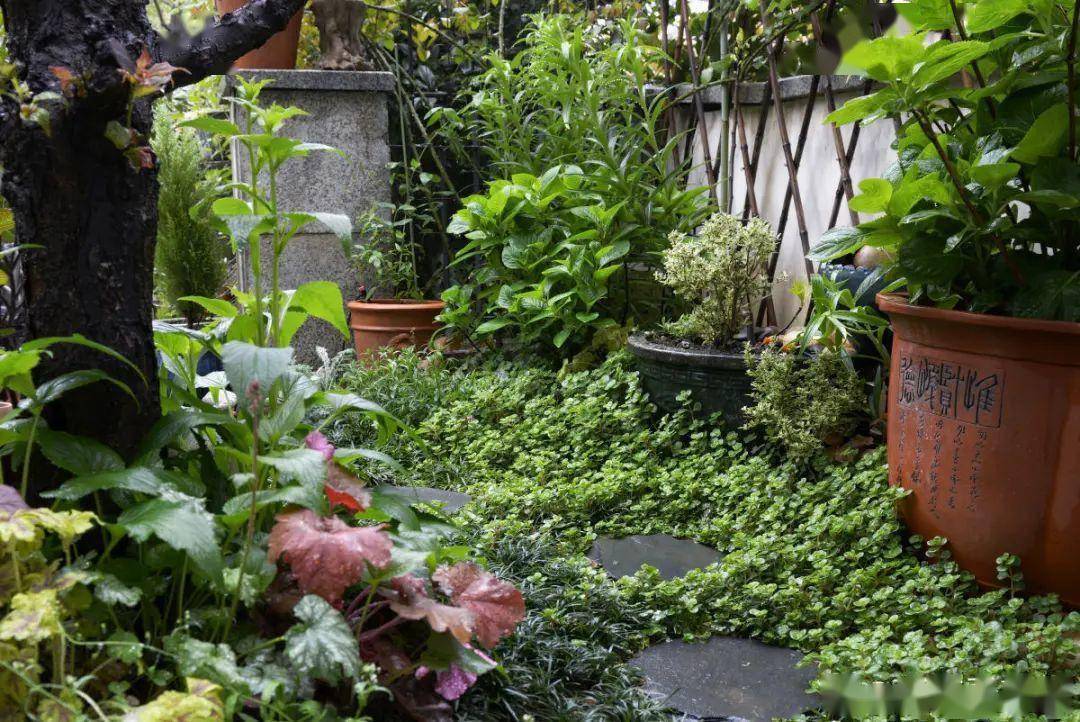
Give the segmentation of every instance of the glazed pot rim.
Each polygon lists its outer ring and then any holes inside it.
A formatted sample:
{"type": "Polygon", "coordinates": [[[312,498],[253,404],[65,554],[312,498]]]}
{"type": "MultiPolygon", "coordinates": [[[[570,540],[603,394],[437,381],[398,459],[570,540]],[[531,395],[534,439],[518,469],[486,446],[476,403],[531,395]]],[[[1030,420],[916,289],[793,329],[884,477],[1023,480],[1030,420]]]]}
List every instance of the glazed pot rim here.
{"type": "Polygon", "coordinates": [[[740,369],[745,370],[746,364],[744,354],[723,351],[696,346],[685,348],[649,341],[641,334],[633,334],[628,338],[627,345],[633,354],[639,357],[679,365],[740,369]]]}
{"type": "Polygon", "coordinates": [[[1004,330],[1073,335],[1080,337],[1080,323],[1076,322],[992,315],[915,305],[908,303],[906,294],[894,293],[879,293],[876,298],[880,310],[891,315],[907,316],[937,321],[953,322],[1004,330]]]}
{"type": "Polygon", "coordinates": [[[382,298],[375,298],[364,301],[351,301],[346,305],[349,309],[369,311],[388,311],[393,310],[397,311],[426,310],[440,309],[445,308],[445,302],[440,300],[425,300],[382,298]]]}

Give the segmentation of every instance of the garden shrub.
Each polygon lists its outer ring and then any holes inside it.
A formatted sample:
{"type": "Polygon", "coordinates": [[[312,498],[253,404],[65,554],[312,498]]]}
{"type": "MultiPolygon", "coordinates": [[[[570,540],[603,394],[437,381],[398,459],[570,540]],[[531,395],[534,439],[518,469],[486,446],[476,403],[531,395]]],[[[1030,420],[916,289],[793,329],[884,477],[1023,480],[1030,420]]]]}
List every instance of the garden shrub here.
{"type": "Polygon", "coordinates": [[[510,59],[489,54],[486,69],[461,95],[459,112],[446,107],[432,112],[432,121],[445,139],[474,138],[495,175],[486,193],[465,198],[448,230],[468,239],[455,260],[468,276],[444,295],[449,307],[442,320],[467,333],[514,335],[522,341],[576,351],[588,342],[595,329],[642,319],[651,312],[649,294],[625,292],[631,280],[627,265],[656,262],[670,231],[695,229],[707,212],[706,188],[686,188],[690,166],[675,156],[680,134],[665,140],[664,115],[672,100],[646,88],[663,54],[630,18],[607,24],[589,24],[572,15],[536,16],[519,53],[510,59]]]}
{"type": "Polygon", "coordinates": [[[207,317],[206,310],[198,304],[179,300],[186,296],[216,297],[224,287],[226,276],[227,242],[210,222],[210,205],[217,195],[217,184],[214,172],[210,171],[204,147],[196,132],[188,128],[175,128],[168,114],[163,110],[158,112],[152,146],[157,158],[160,189],[158,200],[158,223],[155,270],[164,299],[185,317],[191,326],[207,317]]]}
{"type": "MultiPolygon", "coordinates": [[[[941,540],[908,539],[895,507],[905,492],[889,487],[883,450],[873,450],[852,463],[831,462],[823,453],[799,465],[759,452],[761,439],[694,422],[685,413],[656,421],[626,356],[620,353],[595,370],[559,376],[552,370],[509,363],[489,363],[478,369],[433,369],[443,393],[438,407],[427,406],[419,432],[428,448],[400,481],[456,489],[474,495],[473,511],[503,535],[526,534],[537,528],[551,529],[573,553],[582,554],[596,536],[665,533],[711,545],[725,554],[719,563],[668,582],[645,570],[618,583],[629,603],[647,605],[655,615],[641,633],[696,638],[716,634],[745,635],[808,652],[823,670],[859,671],[878,678],[901,674],[909,668],[966,672],[1023,669],[1080,673],[1079,613],[1066,613],[1052,597],[1022,598],[1007,590],[980,593],[971,576],[958,569],[941,540]]],[[[372,386],[360,386],[355,390],[379,398],[372,386]]]]}
{"type": "Polygon", "coordinates": [[[760,433],[790,458],[801,461],[814,456],[822,447],[823,442],[840,443],[863,421],[867,400],[864,380],[846,364],[840,353],[827,351],[807,356],[792,354],[770,347],[764,347],[759,354],[747,353],[746,360],[752,383],[752,404],[746,408],[746,425],[760,433]]]}

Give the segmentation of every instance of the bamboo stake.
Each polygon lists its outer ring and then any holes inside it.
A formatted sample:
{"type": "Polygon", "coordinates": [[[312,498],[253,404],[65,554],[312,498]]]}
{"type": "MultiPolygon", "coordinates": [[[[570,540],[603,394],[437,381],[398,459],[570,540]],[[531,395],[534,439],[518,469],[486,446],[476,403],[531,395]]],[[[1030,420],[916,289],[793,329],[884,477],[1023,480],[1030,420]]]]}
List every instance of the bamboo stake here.
{"type": "Polygon", "coordinates": [[[739,141],[739,146],[742,157],[746,189],[747,206],[752,216],[758,216],[759,212],[756,195],[755,183],[756,179],[751,164],[751,160],[747,143],[745,124],[745,119],[742,112],[740,93],[740,86],[737,79],[734,87],[736,124],[739,141]]]}
{"type": "MultiPolygon", "coordinates": [[[[806,257],[809,253],[809,240],[803,203],[797,177],[798,169],[792,154],[791,145],[783,112],[783,105],[777,73],[776,53],[770,52],[768,56],[769,83],[771,87],[778,131],[789,176],[789,189],[795,209],[806,272],[808,281],[814,273],[812,262],[806,257]]],[[[769,281],[774,279],[784,235],[780,232],[778,240],[778,246],[769,263],[769,281]]],[[[768,15],[765,0],[758,0],[763,30],[768,31],[768,15]]],[[[775,312],[769,313],[770,322],[774,322],[775,312]]],[[[772,304],[767,302],[767,307],[771,310],[772,304]]],[[[816,83],[813,89],[816,95],[816,83]]]]}
{"type": "MultiPolygon", "coordinates": [[[[854,195],[849,163],[847,159],[844,143],[840,129],[834,124],[830,124],[834,147],[841,176],[840,185],[849,202],[854,195]]],[[[832,84],[832,75],[825,76],[825,93],[827,109],[830,114],[836,110],[836,104],[832,84]]],[[[823,34],[820,19],[816,13],[811,16],[811,24],[816,42],[820,45],[823,39],[823,34]]],[[[860,221],[858,214],[849,208],[849,217],[852,225],[858,225],[860,221]]],[[[834,5],[831,1],[826,11],[826,17],[828,18],[834,5]]],[[[836,221],[831,221],[829,227],[833,227],[836,221]]]]}
{"type": "Polygon", "coordinates": [[[712,164],[712,158],[703,101],[700,94],[700,77],[693,47],[693,39],[689,22],[690,14],[687,0],[680,0],[680,11],[686,46],[686,53],[694,90],[694,102],[698,124],[697,132],[700,138],[706,172],[706,177],[711,196],[715,202],[717,198],[716,180],[712,164]]]}

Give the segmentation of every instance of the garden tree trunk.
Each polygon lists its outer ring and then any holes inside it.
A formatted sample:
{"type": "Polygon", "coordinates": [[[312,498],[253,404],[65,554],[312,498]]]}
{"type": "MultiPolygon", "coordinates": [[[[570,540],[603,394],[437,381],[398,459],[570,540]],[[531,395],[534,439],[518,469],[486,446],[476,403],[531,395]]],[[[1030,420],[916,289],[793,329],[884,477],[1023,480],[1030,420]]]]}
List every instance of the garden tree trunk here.
{"type": "Polygon", "coordinates": [[[128,456],[160,413],[151,325],[157,191],[156,173],[148,150],[153,94],[132,102],[140,55],[146,50],[152,63],[167,62],[186,70],[173,73],[170,88],[226,71],[232,61],[283,28],[305,0],[254,0],[245,8],[210,24],[197,37],[165,38],[154,33],[146,14],[146,0],[0,0],[15,78],[0,79],[4,96],[0,110],[0,161],[4,167],[3,192],[15,213],[17,242],[43,246],[25,253],[30,338],[81,334],[123,353],[140,371],[146,382],[123,364],[91,350],[69,345],[58,346],[36,375],[38,381],[76,369],[100,367],[128,385],[138,401],[130,399],[109,384],[95,384],[72,392],[51,408],[49,420],[52,427],[97,438],[128,456]],[[129,129],[131,141],[127,154],[105,135],[111,121],[129,129]],[[25,89],[19,98],[13,79],[25,89]]]}

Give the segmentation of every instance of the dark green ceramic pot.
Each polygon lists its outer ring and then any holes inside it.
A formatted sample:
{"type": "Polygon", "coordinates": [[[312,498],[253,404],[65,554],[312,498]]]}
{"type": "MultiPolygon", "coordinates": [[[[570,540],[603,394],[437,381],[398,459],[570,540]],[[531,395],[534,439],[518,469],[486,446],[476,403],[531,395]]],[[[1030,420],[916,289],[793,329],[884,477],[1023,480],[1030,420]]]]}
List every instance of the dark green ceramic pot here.
{"type": "Polygon", "coordinates": [[[663,412],[675,412],[680,406],[677,397],[684,391],[690,391],[692,399],[701,406],[701,415],[708,416],[717,413],[730,425],[741,425],[744,419],[742,408],[750,403],[751,382],[743,355],[715,350],[692,345],[675,345],[653,342],[641,335],[634,335],[628,339],[628,348],[635,357],[642,383],[652,402],[663,412]]]}

